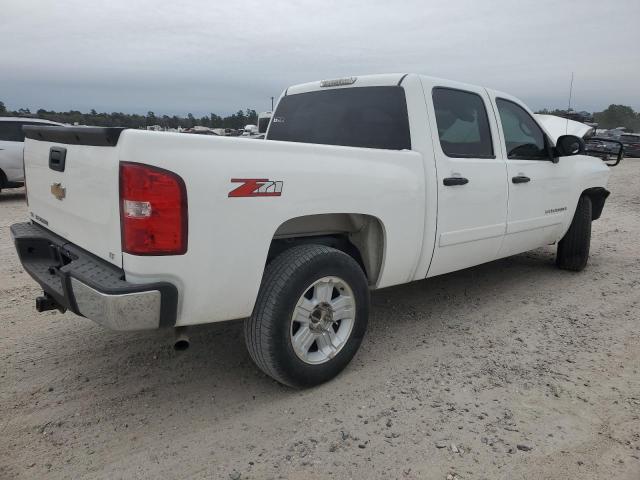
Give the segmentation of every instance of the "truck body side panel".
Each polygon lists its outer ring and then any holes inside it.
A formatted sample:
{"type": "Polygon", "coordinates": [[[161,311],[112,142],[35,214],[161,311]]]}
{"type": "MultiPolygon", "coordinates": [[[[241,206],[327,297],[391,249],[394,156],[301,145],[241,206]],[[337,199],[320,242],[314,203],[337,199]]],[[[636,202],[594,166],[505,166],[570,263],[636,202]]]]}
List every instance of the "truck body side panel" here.
{"type": "Polygon", "coordinates": [[[412,151],[394,151],[270,141],[207,137],[127,130],[121,136],[118,146],[121,161],[147,163],[173,171],[185,180],[189,205],[189,249],[183,256],[145,257],[123,254],[123,267],[129,282],[169,281],[177,286],[181,294],[178,310],[178,325],[196,324],[250,316],[258,292],[271,240],[278,227],[291,218],[328,213],[349,213],[371,215],[381,222],[385,236],[382,270],[377,283],[378,288],[412,281],[422,243],[425,196],[422,155],[412,151]],[[230,197],[229,193],[241,184],[231,179],[254,179],[281,182],[281,195],[230,197]]]}

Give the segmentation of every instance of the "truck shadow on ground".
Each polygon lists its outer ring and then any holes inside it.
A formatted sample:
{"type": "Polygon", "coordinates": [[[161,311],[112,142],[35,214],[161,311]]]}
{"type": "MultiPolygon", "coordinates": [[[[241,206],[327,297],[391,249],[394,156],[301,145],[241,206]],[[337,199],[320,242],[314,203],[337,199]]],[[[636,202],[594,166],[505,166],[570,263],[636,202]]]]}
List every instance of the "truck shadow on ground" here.
{"type": "MultiPolygon", "coordinates": [[[[135,404],[141,401],[156,403],[158,407],[165,404],[199,403],[206,399],[216,398],[217,406],[244,404],[253,409],[263,402],[289,398],[300,394],[275,382],[258,370],[252,362],[244,345],[242,321],[234,321],[193,327],[190,332],[191,348],[184,352],[175,352],[172,347],[172,332],[145,332],[128,334],[101,331],[93,334],[95,341],[90,352],[96,360],[79,361],[73,368],[80,375],[91,375],[90,370],[95,367],[98,371],[92,373],[98,378],[106,377],[102,390],[103,400],[111,398],[114,407],[133,411],[135,404]],[[118,372],[114,379],[100,372],[118,372]],[[133,401],[127,408],[123,395],[133,401]],[[112,354],[116,348],[121,354],[112,354]]],[[[373,292],[369,331],[358,354],[346,371],[335,380],[312,390],[330,394],[343,382],[350,383],[367,368],[384,369],[389,367],[375,360],[380,351],[412,349],[416,342],[415,336],[406,334],[407,329],[428,338],[433,335],[441,338],[450,331],[442,328],[444,322],[453,321],[464,329],[478,320],[469,310],[469,303],[478,304],[500,301],[500,291],[517,288],[526,289],[531,285],[531,291],[551,278],[569,274],[557,270],[554,265],[554,252],[547,248],[486,264],[450,274],[373,292]]],[[[88,323],[87,329],[97,327],[88,323]]]]}

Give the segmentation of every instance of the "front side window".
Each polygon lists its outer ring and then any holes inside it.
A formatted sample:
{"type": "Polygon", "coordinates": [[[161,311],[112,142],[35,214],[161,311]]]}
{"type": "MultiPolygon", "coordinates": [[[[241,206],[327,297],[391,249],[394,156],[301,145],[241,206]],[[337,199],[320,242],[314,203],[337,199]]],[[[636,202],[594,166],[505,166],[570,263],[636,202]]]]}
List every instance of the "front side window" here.
{"type": "Polygon", "coordinates": [[[549,158],[545,136],[542,130],[528,112],[514,102],[498,98],[496,101],[502,125],[506,145],[507,157],[510,159],[539,159],[548,160],[549,158]]]}
{"type": "Polygon", "coordinates": [[[382,86],[378,87],[357,87],[315,91],[284,96],[280,101],[272,117],[268,135],[268,140],[273,140],[394,150],[411,149],[409,123],[404,88],[395,86],[382,86]]]}
{"type": "Polygon", "coordinates": [[[25,137],[22,131],[22,123],[18,122],[6,122],[0,121],[0,141],[23,142],[25,137]]]}
{"type": "Polygon", "coordinates": [[[487,113],[484,102],[480,96],[474,93],[465,91],[441,87],[435,87],[432,93],[439,138],[443,152],[449,157],[476,158],[494,158],[493,146],[487,113]]]}

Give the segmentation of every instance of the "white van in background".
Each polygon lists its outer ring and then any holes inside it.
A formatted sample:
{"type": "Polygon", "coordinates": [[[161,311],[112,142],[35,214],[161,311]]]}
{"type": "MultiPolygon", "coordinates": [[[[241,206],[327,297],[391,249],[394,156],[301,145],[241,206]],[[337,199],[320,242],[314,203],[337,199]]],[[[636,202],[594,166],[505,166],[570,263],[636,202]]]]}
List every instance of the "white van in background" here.
{"type": "Polygon", "coordinates": [[[59,126],[63,124],[41,119],[20,117],[0,117],[0,190],[6,188],[18,188],[24,186],[23,155],[23,149],[25,136],[22,130],[22,125],[55,125],[59,126]]]}

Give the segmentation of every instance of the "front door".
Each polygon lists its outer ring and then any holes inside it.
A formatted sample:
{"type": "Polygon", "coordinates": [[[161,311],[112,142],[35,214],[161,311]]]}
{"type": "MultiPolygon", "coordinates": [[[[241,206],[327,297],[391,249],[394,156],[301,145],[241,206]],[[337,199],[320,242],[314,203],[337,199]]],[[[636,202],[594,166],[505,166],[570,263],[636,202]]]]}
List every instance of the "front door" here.
{"type": "Polygon", "coordinates": [[[505,159],[496,156],[494,145],[498,144],[497,124],[490,106],[488,95],[484,89],[445,83],[430,83],[425,79],[423,85],[431,118],[436,120],[431,125],[437,173],[438,205],[436,243],[433,258],[427,276],[434,276],[496,259],[505,232],[508,194],[505,159]]]}
{"type": "Polygon", "coordinates": [[[503,257],[527,251],[556,241],[563,233],[563,228],[572,212],[569,201],[572,196],[571,182],[572,162],[554,162],[550,153],[550,141],[542,129],[528,111],[514,99],[492,98],[501,122],[501,130],[504,141],[500,143],[501,153],[506,159],[508,175],[509,199],[507,222],[507,230],[499,256],[503,257]]]}

